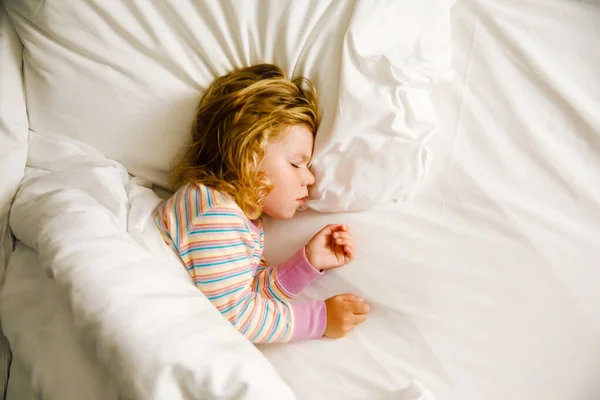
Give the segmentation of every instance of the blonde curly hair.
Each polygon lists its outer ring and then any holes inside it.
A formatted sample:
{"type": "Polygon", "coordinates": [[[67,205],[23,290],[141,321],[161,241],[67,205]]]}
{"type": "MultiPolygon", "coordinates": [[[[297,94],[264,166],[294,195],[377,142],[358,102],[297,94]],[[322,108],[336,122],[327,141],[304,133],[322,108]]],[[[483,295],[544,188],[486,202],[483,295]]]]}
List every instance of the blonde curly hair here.
{"type": "Polygon", "coordinates": [[[315,136],[320,122],[317,94],[313,84],[306,78],[288,79],[280,68],[271,64],[262,64],[235,70],[217,79],[207,90],[200,101],[192,128],[192,139],[171,170],[171,180],[174,187],[178,188],[190,182],[200,183],[230,195],[249,218],[254,219],[260,217],[264,199],[272,189],[272,184],[259,169],[265,155],[269,143],[278,140],[287,129],[294,125],[305,125],[315,136]]]}

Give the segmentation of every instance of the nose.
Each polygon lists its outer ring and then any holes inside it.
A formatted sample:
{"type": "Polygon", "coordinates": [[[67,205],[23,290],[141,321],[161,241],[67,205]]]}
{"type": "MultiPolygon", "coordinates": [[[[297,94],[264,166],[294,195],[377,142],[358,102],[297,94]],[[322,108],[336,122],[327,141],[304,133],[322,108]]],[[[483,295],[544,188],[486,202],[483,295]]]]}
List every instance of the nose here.
{"type": "Polygon", "coordinates": [[[306,169],[306,173],[303,180],[304,186],[309,186],[315,183],[315,178],[312,172],[308,169],[306,169]]]}

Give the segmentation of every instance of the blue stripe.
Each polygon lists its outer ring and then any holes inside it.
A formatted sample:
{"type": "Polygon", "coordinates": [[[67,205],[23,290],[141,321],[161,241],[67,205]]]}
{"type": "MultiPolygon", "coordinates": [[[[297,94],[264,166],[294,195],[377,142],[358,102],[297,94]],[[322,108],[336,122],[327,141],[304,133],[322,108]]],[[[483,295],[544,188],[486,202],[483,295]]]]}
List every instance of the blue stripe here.
{"type": "Polygon", "coordinates": [[[200,199],[200,191],[198,186],[196,183],[195,187],[195,191],[196,211],[196,217],[198,217],[201,212],[200,199]]]}
{"type": "MultiPolygon", "coordinates": [[[[250,306],[251,302],[252,301],[248,301],[244,307],[239,313],[238,315],[240,316],[244,315],[249,306],[250,306]]],[[[254,293],[249,293],[248,296],[250,296],[254,293]]],[[[248,328],[247,326],[246,330],[248,328]]]]}
{"type": "Polygon", "coordinates": [[[272,339],[273,335],[277,332],[279,326],[279,322],[281,318],[281,313],[277,313],[277,317],[276,319],[275,326],[272,333],[271,333],[265,341],[268,342],[272,339]]]}
{"type": "MultiPolygon", "coordinates": [[[[267,284],[266,287],[268,293],[274,298],[282,302],[285,302],[286,299],[285,298],[281,298],[273,291],[272,286],[273,285],[267,284]]],[[[267,282],[270,282],[269,277],[274,274],[274,269],[270,269],[266,275],[268,275],[264,278],[267,279],[267,282]]]]}
{"type": "Polygon", "coordinates": [[[212,279],[208,280],[203,280],[205,279],[200,280],[196,280],[195,282],[203,284],[213,283],[223,281],[232,278],[242,275],[246,274],[249,272],[247,271],[243,271],[233,275],[229,275],[225,277],[212,279]]]}
{"type": "Polygon", "coordinates": [[[217,299],[234,294],[235,293],[239,292],[239,291],[244,289],[243,285],[242,287],[236,289],[232,291],[227,292],[219,295],[208,297],[209,300],[213,300],[217,299]]]}
{"type": "Polygon", "coordinates": [[[247,230],[235,228],[224,228],[222,229],[205,229],[207,230],[201,229],[195,229],[190,231],[190,234],[204,233],[209,232],[229,232],[233,231],[238,232],[247,232],[247,230]]]}
{"type": "Polygon", "coordinates": [[[273,291],[270,285],[266,285],[266,289],[267,291],[273,298],[283,302],[284,300],[279,298],[273,291]]]}
{"type": "MultiPolygon", "coordinates": [[[[223,248],[231,248],[240,246],[244,246],[248,247],[244,242],[240,243],[223,245],[207,246],[203,246],[199,249],[206,250],[209,250],[223,248]]],[[[199,248],[194,248],[187,250],[184,252],[180,252],[181,256],[184,256],[193,251],[199,250],[197,249],[199,248]]]]}
{"type": "Polygon", "coordinates": [[[209,188],[206,185],[205,188],[207,195],[207,201],[210,208],[214,207],[213,206],[213,205],[209,188]]]}
{"type": "Polygon", "coordinates": [[[173,208],[173,212],[175,217],[175,242],[180,245],[179,230],[179,220],[180,220],[177,206],[179,202],[179,199],[181,195],[181,190],[180,190],[176,192],[174,201],[173,202],[170,206],[173,208]]]}
{"type": "Polygon", "coordinates": [[[251,341],[254,342],[258,337],[261,333],[264,327],[269,311],[269,303],[267,302],[265,302],[265,311],[263,319],[260,324],[256,334],[251,338],[251,341]]]}
{"type": "Polygon", "coordinates": [[[215,216],[223,216],[236,217],[240,219],[242,219],[242,218],[239,213],[234,211],[228,212],[223,211],[219,212],[210,211],[206,213],[208,214],[206,215],[215,216]]]}
{"type": "MultiPolygon", "coordinates": [[[[246,256],[241,256],[241,257],[229,259],[227,260],[211,263],[207,263],[193,262],[192,268],[200,268],[208,267],[226,264],[227,263],[231,263],[243,260],[247,258],[246,256]]],[[[188,270],[191,270],[191,268],[188,268],[188,270]]]]}
{"type": "Polygon", "coordinates": [[[287,322],[285,325],[285,329],[283,337],[287,337],[289,330],[291,327],[291,322],[292,314],[291,316],[292,310],[291,312],[290,306],[284,303],[284,305],[288,311],[288,315],[289,317],[287,322]]]}
{"type": "Polygon", "coordinates": [[[185,197],[184,208],[186,215],[186,226],[188,226],[188,228],[191,221],[192,220],[191,215],[189,208],[189,204],[190,205],[188,200],[189,196],[189,193],[191,189],[191,185],[188,185],[185,191],[185,197]]]}
{"type": "MultiPolygon", "coordinates": [[[[243,296],[235,303],[228,308],[220,312],[223,314],[227,313],[228,312],[237,307],[251,295],[251,293],[247,294],[249,295],[243,296]]],[[[248,303],[244,309],[245,311],[246,309],[250,303],[249,301],[248,303]]],[[[243,312],[241,312],[237,314],[240,316],[243,315],[243,312]]]]}
{"type": "Polygon", "coordinates": [[[254,283],[253,288],[254,292],[258,292],[258,289],[260,281],[257,279],[253,279],[254,283]]]}

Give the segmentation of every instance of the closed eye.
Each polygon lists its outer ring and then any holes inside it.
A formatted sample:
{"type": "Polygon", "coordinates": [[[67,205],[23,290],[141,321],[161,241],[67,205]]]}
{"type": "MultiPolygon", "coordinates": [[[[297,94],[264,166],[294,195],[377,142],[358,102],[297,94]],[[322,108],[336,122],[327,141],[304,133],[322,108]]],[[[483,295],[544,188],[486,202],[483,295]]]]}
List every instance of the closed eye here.
{"type": "Polygon", "coordinates": [[[293,167],[298,169],[299,168],[300,168],[297,164],[291,163],[290,163],[293,167]]]}

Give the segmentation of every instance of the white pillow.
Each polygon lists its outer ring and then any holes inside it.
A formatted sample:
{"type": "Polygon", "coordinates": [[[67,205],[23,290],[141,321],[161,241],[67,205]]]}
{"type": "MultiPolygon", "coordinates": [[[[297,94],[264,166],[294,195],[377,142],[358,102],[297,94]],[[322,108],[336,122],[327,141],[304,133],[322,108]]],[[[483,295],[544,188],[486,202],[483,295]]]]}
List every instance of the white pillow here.
{"type": "Polygon", "coordinates": [[[428,165],[425,141],[433,128],[435,117],[425,87],[450,74],[448,11],[451,0],[363,0],[353,1],[319,0],[314,1],[244,0],[180,2],[164,1],[133,2],[125,1],[27,2],[7,0],[6,4],[14,24],[26,47],[24,63],[28,112],[32,130],[40,132],[61,132],[92,145],[108,157],[123,163],[131,173],[166,187],[169,162],[187,138],[194,110],[202,93],[215,78],[237,67],[266,62],[278,63],[290,76],[305,75],[315,82],[322,101],[324,120],[316,141],[314,167],[318,180],[312,191],[311,207],[325,212],[367,208],[377,203],[401,197],[417,187],[428,165]]]}

